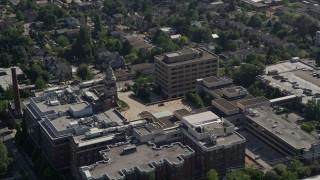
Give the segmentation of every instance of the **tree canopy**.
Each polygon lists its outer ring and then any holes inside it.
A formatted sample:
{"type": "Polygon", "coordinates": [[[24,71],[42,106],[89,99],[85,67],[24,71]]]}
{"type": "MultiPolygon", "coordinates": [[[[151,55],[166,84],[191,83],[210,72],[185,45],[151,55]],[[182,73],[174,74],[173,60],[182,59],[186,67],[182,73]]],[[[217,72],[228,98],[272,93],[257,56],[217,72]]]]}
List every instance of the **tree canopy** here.
{"type": "Polygon", "coordinates": [[[240,69],[236,71],[233,75],[233,77],[235,84],[238,84],[244,86],[244,87],[248,87],[252,84],[254,84],[256,76],[260,75],[262,74],[264,70],[264,66],[261,64],[257,65],[251,64],[244,64],[242,65],[241,65],[240,69]]]}
{"type": "Polygon", "coordinates": [[[217,171],[215,169],[211,169],[207,174],[206,179],[209,180],[219,180],[219,177],[217,171]]]}
{"type": "Polygon", "coordinates": [[[79,34],[75,42],[72,47],[72,51],[74,56],[78,59],[80,63],[88,63],[92,61],[93,59],[93,42],[91,36],[91,32],[88,26],[84,25],[80,27],[79,34]]]}
{"type": "Polygon", "coordinates": [[[81,78],[83,80],[88,80],[93,79],[93,75],[89,69],[88,65],[86,64],[82,64],[78,67],[77,72],[77,76],[81,78]]]}
{"type": "Polygon", "coordinates": [[[319,100],[313,99],[310,100],[309,99],[306,105],[305,114],[308,119],[315,120],[320,120],[320,100],[318,99],[319,100]]]}
{"type": "Polygon", "coordinates": [[[233,170],[229,171],[226,175],[226,180],[250,180],[250,176],[245,173],[244,171],[240,170],[233,170]]]}
{"type": "Polygon", "coordinates": [[[5,145],[1,140],[0,143],[0,172],[4,172],[8,171],[9,168],[12,162],[12,160],[8,155],[7,149],[5,145]]]}

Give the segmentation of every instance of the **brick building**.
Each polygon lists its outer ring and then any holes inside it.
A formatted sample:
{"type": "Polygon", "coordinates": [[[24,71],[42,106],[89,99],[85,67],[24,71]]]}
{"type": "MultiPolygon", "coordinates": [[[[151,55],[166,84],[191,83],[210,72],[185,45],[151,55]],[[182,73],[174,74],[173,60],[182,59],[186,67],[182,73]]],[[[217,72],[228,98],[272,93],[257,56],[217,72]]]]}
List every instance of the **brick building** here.
{"type": "MultiPolygon", "coordinates": [[[[91,164],[102,159],[98,152],[108,147],[108,145],[120,142],[127,142],[127,137],[125,131],[134,125],[124,125],[124,117],[114,108],[117,104],[116,80],[112,71],[111,67],[107,67],[105,78],[82,83],[76,86],[69,86],[71,85],[50,88],[40,92],[36,92],[34,97],[25,102],[24,117],[27,127],[27,131],[33,142],[41,151],[55,170],[68,173],[71,171],[72,175],[77,176],[78,171],[78,167],[91,164]]],[[[136,126],[147,123],[146,121],[135,122],[136,126]]]]}
{"type": "Polygon", "coordinates": [[[153,144],[132,145],[130,144],[117,144],[113,146],[109,146],[106,150],[100,152],[101,156],[103,156],[103,160],[91,165],[79,168],[83,179],[93,180],[104,179],[108,180],[115,179],[121,179],[134,180],[136,179],[147,180],[153,177],[156,179],[179,180],[187,179],[192,177],[194,169],[194,152],[190,147],[177,143],[173,143],[173,144],[157,147],[153,144]]]}
{"type": "Polygon", "coordinates": [[[147,124],[143,127],[135,128],[132,130],[134,131],[133,135],[140,143],[153,142],[159,146],[173,142],[179,142],[188,146],[195,151],[195,164],[193,174],[196,175],[207,173],[210,169],[214,168],[220,173],[224,173],[228,169],[235,167],[239,168],[244,167],[245,147],[246,139],[234,131],[234,125],[223,118],[220,118],[210,111],[200,110],[191,113],[184,109],[173,112],[175,113],[165,112],[153,113],[150,117],[154,123],[147,124]]]}

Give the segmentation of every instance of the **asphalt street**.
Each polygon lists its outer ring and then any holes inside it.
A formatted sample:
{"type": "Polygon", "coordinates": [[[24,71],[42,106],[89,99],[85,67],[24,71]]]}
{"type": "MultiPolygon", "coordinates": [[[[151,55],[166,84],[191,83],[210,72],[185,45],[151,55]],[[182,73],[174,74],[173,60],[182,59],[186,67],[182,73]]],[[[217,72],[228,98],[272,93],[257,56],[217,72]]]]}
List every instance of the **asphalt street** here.
{"type": "Polygon", "coordinates": [[[38,179],[35,175],[32,168],[32,163],[26,158],[26,154],[22,151],[17,148],[15,144],[14,136],[2,123],[0,126],[1,127],[0,132],[1,136],[1,140],[4,141],[5,144],[8,149],[8,151],[12,156],[15,162],[16,163],[28,174],[30,178],[34,180],[38,180],[38,179]]]}

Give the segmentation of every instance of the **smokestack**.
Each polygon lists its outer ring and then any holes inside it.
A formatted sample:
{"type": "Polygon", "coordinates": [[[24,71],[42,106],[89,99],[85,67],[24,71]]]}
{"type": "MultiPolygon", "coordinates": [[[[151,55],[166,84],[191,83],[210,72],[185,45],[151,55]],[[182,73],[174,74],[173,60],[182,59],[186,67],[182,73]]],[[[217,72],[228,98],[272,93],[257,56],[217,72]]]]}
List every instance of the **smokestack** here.
{"type": "Polygon", "coordinates": [[[17,75],[16,71],[16,67],[12,67],[11,69],[12,75],[13,88],[14,98],[15,111],[16,115],[20,115],[21,114],[20,97],[18,85],[17,75]]]}

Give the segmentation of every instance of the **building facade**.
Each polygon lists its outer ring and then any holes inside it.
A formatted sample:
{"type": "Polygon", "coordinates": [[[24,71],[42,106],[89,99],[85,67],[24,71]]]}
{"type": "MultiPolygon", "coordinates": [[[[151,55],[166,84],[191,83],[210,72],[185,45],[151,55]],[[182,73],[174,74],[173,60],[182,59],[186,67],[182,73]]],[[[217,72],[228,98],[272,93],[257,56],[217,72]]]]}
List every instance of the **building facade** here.
{"type": "Polygon", "coordinates": [[[216,76],[218,69],[218,56],[204,49],[200,48],[198,49],[185,49],[181,51],[176,52],[163,54],[164,55],[155,56],[155,79],[157,84],[161,86],[163,92],[167,98],[172,98],[181,97],[185,95],[185,93],[196,90],[196,79],[212,76],[216,76]]]}

